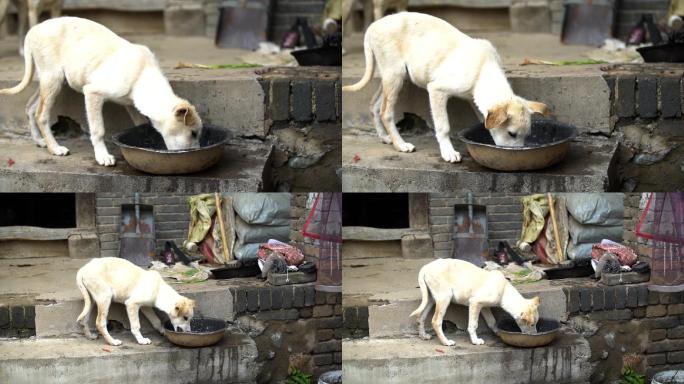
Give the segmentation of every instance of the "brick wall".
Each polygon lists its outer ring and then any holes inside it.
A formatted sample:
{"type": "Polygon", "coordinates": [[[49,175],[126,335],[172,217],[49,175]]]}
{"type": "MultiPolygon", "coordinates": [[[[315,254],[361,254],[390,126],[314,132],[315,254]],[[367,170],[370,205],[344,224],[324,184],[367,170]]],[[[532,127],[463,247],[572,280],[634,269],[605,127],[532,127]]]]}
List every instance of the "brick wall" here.
{"type": "Polygon", "coordinates": [[[31,305],[0,305],[0,338],[27,338],[35,335],[35,306],[31,305]]]}
{"type": "MultiPolygon", "coordinates": [[[[485,193],[485,194],[473,194],[473,204],[487,205],[488,231],[490,249],[494,249],[499,241],[508,241],[514,244],[518,240],[522,224],[521,206],[520,199],[524,194],[514,194],[506,195],[485,193]]],[[[453,244],[452,240],[455,228],[454,223],[454,204],[467,204],[466,194],[430,194],[429,199],[429,216],[430,230],[433,240],[435,257],[443,258],[451,257],[453,244]]]]}
{"type": "Polygon", "coordinates": [[[344,307],[342,337],[345,338],[357,339],[369,336],[369,331],[368,316],[369,314],[367,306],[355,306],[351,307],[344,307]]]}
{"type": "MultiPolygon", "coordinates": [[[[187,237],[189,222],[189,206],[186,200],[192,195],[178,194],[140,194],[140,204],[149,204],[154,206],[155,226],[155,233],[158,249],[162,249],[166,240],[175,241],[179,246],[187,237]]],[[[96,199],[97,227],[100,240],[101,257],[119,256],[119,240],[121,204],[130,204],[134,202],[133,194],[127,195],[108,193],[98,193],[96,199]]]]}
{"type": "Polygon", "coordinates": [[[304,371],[313,373],[315,378],[327,371],[341,369],[342,353],[342,293],[317,292],[313,283],[277,287],[268,285],[260,287],[246,288],[231,288],[237,317],[237,323],[255,339],[259,353],[258,359],[263,365],[257,381],[267,383],[286,376],[288,365],[295,365],[304,371]]]}
{"type": "Polygon", "coordinates": [[[595,284],[591,287],[581,286],[565,289],[569,314],[569,324],[574,327],[588,339],[592,350],[592,360],[596,364],[591,382],[607,382],[616,378],[624,365],[632,365],[639,373],[646,373],[649,379],[655,373],[670,369],[681,369],[684,365],[684,305],[684,292],[662,293],[649,290],[647,284],[625,285],[610,287],[595,284]]]}

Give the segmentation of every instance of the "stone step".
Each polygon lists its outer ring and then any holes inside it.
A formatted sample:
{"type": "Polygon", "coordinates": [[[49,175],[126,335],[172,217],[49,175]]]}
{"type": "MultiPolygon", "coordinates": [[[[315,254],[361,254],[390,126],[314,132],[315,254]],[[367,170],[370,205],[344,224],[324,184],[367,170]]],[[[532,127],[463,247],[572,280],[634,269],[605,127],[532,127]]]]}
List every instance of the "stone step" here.
{"type": "Polygon", "coordinates": [[[472,383],[495,383],[499,384],[528,383],[587,383],[591,372],[589,360],[591,354],[589,343],[578,335],[569,333],[564,330],[562,334],[548,346],[536,348],[518,348],[506,346],[492,336],[485,336],[485,345],[472,345],[464,332],[446,336],[456,341],[456,345],[452,347],[444,346],[434,339],[427,341],[415,337],[409,338],[381,339],[362,339],[343,342],[343,374],[345,382],[358,383],[472,383]]]}
{"type": "Polygon", "coordinates": [[[232,328],[219,343],[212,346],[200,348],[185,348],[174,345],[157,335],[148,335],[153,340],[151,345],[139,345],[128,331],[114,337],[122,339],[123,345],[115,347],[105,343],[102,339],[89,340],[84,337],[47,339],[3,340],[0,344],[0,382],[17,384],[42,383],[135,383],[145,384],[150,383],[254,383],[258,372],[256,343],[243,333],[232,328]]]}
{"type": "MultiPolygon", "coordinates": [[[[368,309],[369,338],[386,338],[401,337],[405,335],[418,335],[417,319],[408,317],[420,304],[420,290],[416,288],[414,297],[408,297],[377,304],[369,304],[368,309]]],[[[551,286],[546,282],[517,286],[522,295],[529,298],[539,296],[541,300],[539,312],[540,317],[553,319],[566,322],[568,316],[567,299],[561,287],[551,286]]],[[[453,322],[460,330],[466,330],[468,321],[468,307],[451,303],[448,309],[444,319],[453,322]]],[[[480,316],[478,332],[483,333],[492,333],[480,316]]],[[[494,308],[494,314],[498,319],[506,315],[500,308],[494,308]]],[[[426,321],[426,328],[430,333],[432,329],[430,322],[433,312],[432,310],[426,321]]]]}
{"type": "Polygon", "coordinates": [[[131,191],[147,192],[194,193],[205,191],[230,192],[257,192],[269,188],[269,179],[270,159],[273,147],[271,143],[257,140],[235,139],[229,142],[219,163],[209,169],[193,174],[170,177],[161,177],[145,173],[131,167],[123,158],[118,147],[111,143],[107,144],[110,153],[118,159],[115,167],[106,167],[96,164],[92,145],[87,138],[67,139],[58,139],[59,143],[70,149],[69,156],[60,157],[49,154],[46,149],[37,147],[30,138],[14,137],[0,133],[0,149],[5,157],[4,163],[12,158],[13,164],[0,167],[0,192],[69,192],[78,191],[101,192],[118,192],[127,193],[131,191]]]}
{"type": "Polygon", "coordinates": [[[405,136],[405,140],[416,146],[416,153],[400,153],[390,145],[383,144],[376,136],[344,133],[343,137],[342,170],[343,192],[432,192],[462,190],[477,192],[504,192],[534,193],[541,191],[569,192],[610,191],[616,188],[617,179],[615,163],[618,144],[613,140],[596,137],[580,137],[571,143],[571,148],[566,158],[552,167],[536,171],[518,172],[505,172],[492,170],[477,164],[467,152],[465,145],[456,139],[452,139],[455,149],[464,156],[460,163],[447,163],[441,158],[438,145],[433,135],[405,136]]]}
{"type": "MultiPolygon", "coordinates": [[[[529,99],[546,103],[556,118],[560,121],[577,126],[580,133],[595,132],[609,134],[611,129],[610,116],[610,88],[598,66],[590,66],[581,70],[551,68],[527,70],[520,67],[516,69],[508,69],[507,76],[516,94],[529,99]]],[[[371,132],[375,131],[369,109],[371,98],[379,86],[380,80],[377,74],[367,86],[358,92],[342,94],[344,106],[343,111],[343,129],[371,132]]],[[[402,88],[395,110],[396,120],[400,120],[404,112],[410,112],[419,116],[432,124],[427,92],[407,81],[402,88]]],[[[469,103],[453,97],[448,103],[448,112],[452,134],[475,124],[478,120],[469,103]]],[[[343,85],[355,84],[361,77],[362,70],[356,69],[343,71],[343,85]]]]}

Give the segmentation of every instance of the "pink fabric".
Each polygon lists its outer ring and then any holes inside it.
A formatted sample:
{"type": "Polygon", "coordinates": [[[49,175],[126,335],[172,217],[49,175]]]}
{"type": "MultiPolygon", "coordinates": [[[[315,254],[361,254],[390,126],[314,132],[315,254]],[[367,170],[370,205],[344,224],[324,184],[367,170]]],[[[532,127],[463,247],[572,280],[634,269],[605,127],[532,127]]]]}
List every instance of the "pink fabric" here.
{"type": "Polygon", "coordinates": [[[262,260],[266,260],[271,253],[276,253],[280,255],[285,260],[288,265],[297,266],[301,264],[304,260],[304,256],[302,252],[297,248],[293,246],[283,243],[265,243],[260,245],[258,252],[258,258],[262,260]]]}
{"type": "Polygon", "coordinates": [[[604,243],[601,243],[592,245],[592,259],[597,261],[606,253],[611,253],[615,254],[622,265],[630,266],[636,263],[637,259],[637,256],[633,250],[623,245],[615,243],[610,244],[604,243]]]}

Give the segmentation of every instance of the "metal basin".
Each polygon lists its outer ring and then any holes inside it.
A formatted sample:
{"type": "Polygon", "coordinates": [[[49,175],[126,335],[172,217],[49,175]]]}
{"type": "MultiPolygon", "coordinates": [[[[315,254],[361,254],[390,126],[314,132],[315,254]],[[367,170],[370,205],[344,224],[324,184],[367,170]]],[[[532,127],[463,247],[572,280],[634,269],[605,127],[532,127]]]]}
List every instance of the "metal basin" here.
{"type": "Polygon", "coordinates": [[[498,335],[504,343],[514,346],[521,347],[537,347],[546,345],[552,342],[556,337],[558,333],[560,325],[558,321],[549,319],[539,319],[537,325],[538,334],[523,334],[518,326],[513,319],[507,319],[499,322],[497,326],[499,329],[498,335]]]}
{"type": "Polygon", "coordinates": [[[191,321],[191,328],[192,332],[178,332],[173,329],[170,321],[167,320],[164,324],[165,330],[165,336],[173,343],[181,346],[190,347],[200,347],[212,345],[216,343],[224,337],[226,325],[224,320],[215,318],[193,318],[191,321]]]}
{"type": "Polygon", "coordinates": [[[526,138],[525,145],[520,147],[505,147],[495,145],[490,134],[483,124],[476,125],[459,133],[459,139],[465,143],[469,153],[477,163],[489,168],[504,171],[523,171],[541,169],[551,166],[561,161],[567,154],[570,148],[570,142],[576,135],[576,128],[572,126],[545,119],[534,119],[532,123],[531,134],[526,138]]]}
{"type": "Polygon", "coordinates": [[[228,132],[217,127],[205,126],[202,131],[202,135],[200,139],[200,148],[180,150],[167,150],[162,137],[150,124],[144,124],[124,131],[113,136],[113,140],[120,148],[124,159],[133,167],[144,172],[161,175],[194,173],[211,167],[220,160],[224,150],[224,146],[228,139],[228,132]]]}

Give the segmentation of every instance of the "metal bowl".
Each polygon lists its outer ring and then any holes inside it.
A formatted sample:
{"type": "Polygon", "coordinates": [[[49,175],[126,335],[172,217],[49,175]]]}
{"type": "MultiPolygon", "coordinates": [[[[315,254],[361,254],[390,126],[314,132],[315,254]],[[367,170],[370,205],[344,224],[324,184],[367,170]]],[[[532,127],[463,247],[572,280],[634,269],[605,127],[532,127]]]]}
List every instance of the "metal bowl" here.
{"type": "Polygon", "coordinates": [[[514,346],[521,347],[537,347],[549,344],[555,339],[558,334],[560,324],[558,321],[550,319],[538,319],[537,328],[538,333],[534,334],[523,334],[518,326],[513,319],[506,319],[496,324],[499,330],[498,335],[504,343],[514,346]]]}
{"type": "Polygon", "coordinates": [[[173,343],[181,346],[190,347],[200,347],[212,345],[216,343],[222,339],[225,333],[226,326],[224,320],[215,318],[196,318],[191,319],[191,332],[180,332],[173,330],[171,322],[167,320],[164,324],[165,330],[165,336],[173,343]]]}
{"type": "Polygon", "coordinates": [[[551,166],[561,161],[567,154],[570,148],[570,142],[576,135],[576,128],[572,126],[545,119],[533,119],[530,135],[526,138],[525,145],[520,147],[507,147],[495,145],[491,135],[483,124],[476,125],[459,133],[459,139],[465,143],[469,153],[477,163],[489,168],[504,171],[521,171],[541,169],[551,166]]]}
{"type": "Polygon", "coordinates": [[[194,173],[211,167],[220,160],[224,150],[224,146],[228,139],[228,132],[217,127],[205,126],[200,137],[200,148],[180,150],[167,150],[162,137],[150,124],[144,124],[124,131],[113,136],[114,143],[120,147],[123,157],[131,166],[144,172],[161,175],[194,173]]]}

